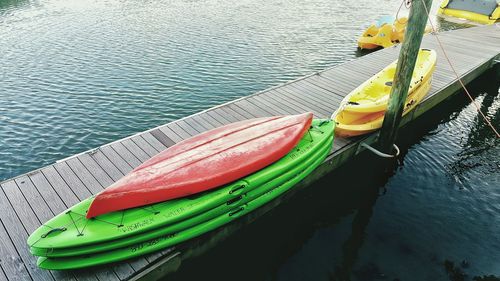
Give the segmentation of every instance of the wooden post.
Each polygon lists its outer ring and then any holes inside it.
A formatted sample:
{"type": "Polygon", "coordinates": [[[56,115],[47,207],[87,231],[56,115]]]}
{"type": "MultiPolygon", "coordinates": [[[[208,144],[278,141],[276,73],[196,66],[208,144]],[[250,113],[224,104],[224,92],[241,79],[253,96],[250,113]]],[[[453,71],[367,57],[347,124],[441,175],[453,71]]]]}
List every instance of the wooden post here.
{"type": "Polygon", "coordinates": [[[388,104],[379,138],[379,144],[381,151],[390,154],[395,140],[400,123],[412,76],[425,28],[428,17],[424,4],[429,10],[433,0],[413,0],[405,33],[405,37],[400,52],[397,65],[396,72],[393,83],[388,104]]]}

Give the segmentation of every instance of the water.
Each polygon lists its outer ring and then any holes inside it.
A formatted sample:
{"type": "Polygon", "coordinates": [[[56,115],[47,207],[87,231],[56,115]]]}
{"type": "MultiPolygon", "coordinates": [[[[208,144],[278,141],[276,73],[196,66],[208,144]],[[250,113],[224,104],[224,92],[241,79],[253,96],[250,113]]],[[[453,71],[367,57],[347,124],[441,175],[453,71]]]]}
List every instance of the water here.
{"type": "MultiPolygon", "coordinates": [[[[320,0],[310,1],[226,1],[42,0],[38,1],[0,0],[0,179],[9,178],[54,162],[59,159],[159,125],[288,80],[361,56],[355,49],[357,37],[367,25],[382,15],[394,15],[400,2],[387,0],[335,1],[320,0]]],[[[217,279],[280,280],[346,280],[348,275],[353,280],[449,280],[443,264],[447,261],[471,277],[488,274],[500,275],[499,222],[499,145],[467,101],[457,97],[420,123],[421,130],[415,133],[416,124],[399,143],[405,150],[404,164],[391,176],[382,176],[375,159],[366,156],[334,174],[209,253],[183,266],[176,278],[193,279],[198,272],[217,279]],[[363,179],[352,172],[356,166],[368,171],[363,179]]],[[[499,123],[498,77],[491,74],[473,86],[476,98],[495,123],[499,123]]],[[[459,26],[441,23],[440,29],[451,29],[459,26]]]]}
{"type": "Polygon", "coordinates": [[[357,36],[381,14],[394,14],[400,4],[396,1],[334,1],[318,0],[307,3],[299,0],[287,1],[213,1],[61,0],[0,0],[0,180],[12,177],[52,163],[59,159],[165,123],[222,103],[354,58],[359,55],[355,47],[357,36]],[[371,11],[379,7],[385,8],[377,13],[371,11]]]}

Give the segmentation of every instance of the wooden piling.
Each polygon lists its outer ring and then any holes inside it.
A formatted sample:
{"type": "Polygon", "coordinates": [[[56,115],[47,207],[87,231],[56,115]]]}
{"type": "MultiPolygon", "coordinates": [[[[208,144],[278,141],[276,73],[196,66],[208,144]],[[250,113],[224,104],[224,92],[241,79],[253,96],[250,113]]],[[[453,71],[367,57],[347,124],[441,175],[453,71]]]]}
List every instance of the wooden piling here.
{"type": "Polygon", "coordinates": [[[402,115],[417,57],[426,25],[428,17],[425,7],[430,7],[433,0],[414,0],[411,5],[408,23],[405,33],[405,39],[402,45],[398,60],[395,77],[394,78],[387,109],[384,119],[379,138],[379,147],[381,151],[386,153],[391,154],[393,146],[401,120],[402,115]]]}

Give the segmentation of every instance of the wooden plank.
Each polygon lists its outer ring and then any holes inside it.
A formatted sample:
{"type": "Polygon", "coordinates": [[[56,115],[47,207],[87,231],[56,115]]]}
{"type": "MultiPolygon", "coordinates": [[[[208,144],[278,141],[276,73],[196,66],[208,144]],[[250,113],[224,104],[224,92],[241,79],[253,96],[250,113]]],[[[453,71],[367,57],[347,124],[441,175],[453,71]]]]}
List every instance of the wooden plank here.
{"type": "Polygon", "coordinates": [[[204,127],[193,119],[192,117],[191,117],[184,120],[183,119],[184,123],[185,123],[196,130],[199,134],[200,133],[207,131],[207,128],[204,127]]]}
{"type": "Polygon", "coordinates": [[[213,118],[224,124],[228,124],[233,122],[232,121],[224,116],[219,114],[218,112],[213,110],[208,110],[210,111],[205,112],[213,118]]]}
{"type": "Polygon", "coordinates": [[[245,120],[249,118],[252,118],[251,115],[245,115],[241,113],[243,112],[238,112],[232,109],[231,107],[227,106],[223,106],[219,108],[217,108],[225,112],[226,114],[231,115],[236,119],[240,121],[245,120]]]}
{"type": "Polygon", "coordinates": [[[28,174],[28,178],[30,179],[37,190],[52,212],[53,213],[59,213],[65,211],[67,207],[61,198],[56,192],[50,184],[46,178],[40,171],[36,173],[28,174]]]}
{"type": "MultiPolygon", "coordinates": [[[[454,39],[469,43],[477,43],[478,39],[484,39],[484,35],[475,34],[473,33],[468,36],[468,38],[458,34],[452,33],[454,34],[447,34],[439,35],[439,38],[443,41],[444,39],[447,44],[452,39],[454,39]]],[[[482,40],[481,43],[487,50],[488,51],[493,52],[495,51],[495,47],[497,47],[499,42],[496,41],[498,40],[482,40]]],[[[494,39],[496,38],[494,37],[488,37],[494,39]]]]}
{"type": "Polygon", "coordinates": [[[41,224],[38,215],[43,216],[45,215],[41,213],[35,212],[34,213],[32,208],[25,198],[26,194],[21,193],[15,181],[10,181],[1,185],[7,199],[10,203],[11,207],[16,213],[19,218],[21,223],[24,227],[28,234],[36,230],[41,224]]]}
{"type": "MultiPolygon", "coordinates": [[[[4,193],[4,188],[9,185],[15,184],[14,181],[3,182],[0,189],[0,218],[10,239],[23,263],[24,263],[31,277],[40,280],[55,280],[48,270],[42,270],[36,266],[36,260],[29,252],[26,242],[28,235],[27,231],[23,223],[15,212],[11,204],[4,193]]],[[[31,220],[27,220],[24,224],[29,224],[31,220]]]]}
{"type": "MultiPolygon", "coordinates": [[[[149,142],[141,135],[142,136],[137,136],[130,139],[147,154],[151,157],[152,156],[156,155],[159,151],[161,151],[166,148],[165,146],[161,145],[162,148],[160,149],[154,146],[149,142]]],[[[158,144],[162,144],[155,139],[155,138],[150,135],[150,137],[154,139],[158,144]]]]}
{"type": "Polygon", "coordinates": [[[204,117],[199,115],[201,114],[198,114],[191,117],[190,120],[194,120],[192,121],[195,122],[206,129],[207,130],[209,130],[214,128],[217,126],[207,121],[207,118],[202,118],[204,117]]]}
{"type": "Polygon", "coordinates": [[[53,165],[54,168],[63,180],[67,185],[80,200],[86,199],[92,195],[92,192],[85,186],[71,169],[66,162],[60,162],[53,165]]]}
{"type": "Polygon", "coordinates": [[[7,278],[2,267],[2,265],[0,262],[0,281],[7,281],[7,278]]]}
{"type": "MultiPolygon", "coordinates": [[[[155,129],[150,132],[152,136],[156,138],[158,142],[159,142],[166,147],[169,147],[175,144],[175,143],[176,142],[171,139],[159,129],[155,129]]],[[[149,143],[153,145],[153,144],[150,140],[152,139],[146,139],[149,143]]]]}
{"type": "Polygon", "coordinates": [[[305,112],[302,110],[297,108],[290,103],[288,102],[279,102],[265,95],[259,95],[252,97],[255,99],[256,103],[257,101],[261,103],[265,104],[269,107],[277,109],[278,113],[282,115],[286,115],[299,114],[305,112]]]}
{"type": "Polygon", "coordinates": [[[244,99],[240,100],[239,100],[233,104],[236,106],[247,112],[248,112],[257,117],[261,117],[272,116],[272,113],[270,113],[261,109],[261,108],[254,106],[256,105],[251,104],[247,101],[244,99]]]}
{"type": "Polygon", "coordinates": [[[187,120],[183,119],[176,122],[179,126],[180,127],[184,130],[190,134],[188,135],[194,136],[200,133],[200,131],[196,128],[190,124],[185,121],[187,120]]]}
{"type": "Polygon", "coordinates": [[[342,89],[342,91],[347,93],[358,86],[364,81],[371,77],[379,71],[385,66],[380,65],[380,66],[377,70],[371,71],[366,69],[360,70],[354,67],[347,69],[334,69],[331,71],[325,72],[321,74],[321,77],[331,81],[338,87],[342,89]]]}
{"type": "Polygon", "coordinates": [[[231,103],[226,106],[235,112],[237,112],[241,115],[248,119],[257,118],[255,117],[260,117],[260,116],[254,113],[248,111],[240,107],[235,103],[231,103]]]}
{"type": "MultiPolygon", "coordinates": [[[[110,174],[103,170],[101,166],[99,164],[91,155],[87,154],[83,154],[79,156],[78,155],[77,159],[89,172],[100,184],[101,186],[106,187],[110,185],[115,181],[110,175],[110,174]]],[[[119,171],[117,169],[116,174],[120,175],[119,171]]],[[[69,161],[71,166],[73,167],[72,161],[69,161]]],[[[75,165],[75,166],[79,164],[74,161],[75,165]]]]}
{"type": "Polygon", "coordinates": [[[302,89],[292,85],[288,85],[287,87],[283,87],[278,90],[283,91],[284,91],[295,97],[297,101],[306,106],[312,109],[313,108],[317,108],[324,111],[324,112],[328,112],[331,111],[331,108],[316,97],[315,96],[308,93],[305,93],[302,89]]]}
{"type": "Polygon", "coordinates": [[[212,118],[216,120],[225,125],[231,123],[233,122],[229,119],[231,118],[226,118],[226,117],[218,113],[218,111],[211,110],[207,110],[209,111],[204,112],[212,118]]]}
{"type": "Polygon", "coordinates": [[[32,279],[28,272],[26,265],[21,258],[10,238],[5,227],[5,224],[0,217],[0,256],[2,260],[1,265],[3,272],[8,276],[10,280],[20,280],[18,281],[32,280],[32,279]]]}
{"type": "Polygon", "coordinates": [[[119,142],[116,142],[110,145],[113,150],[133,168],[137,167],[138,166],[142,163],[132,152],[125,147],[123,143],[119,142]]]}
{"type": "Polygon", "coordinates": [[[321,116],[327,115],[329,111],[325,110],[324,109],[319,107],[314,107],[311,103],[307,104],[302,101],[298,98],[288,92],[284,91],[283,90],[278,88],[278,89],[273,90],[280,94],[276,95],[270,95],[271,98],[279,99],[279,101],[287,101],[291,104],[292,104],[297,108],[298,108],[302,109],[304,113],[305,112],[311,111],[317,113],[321,116]]]}
{"type": "Polygon", "coordinates": [[[260,98],[255,96],[246,99],[245,100],[245,101],[254,106],[266,111],[267,112],[269,112],[271,116],[285,115],[288,113],[282,109],[271,106],[260,98]]]}
{"type": "Polygon", "coordinates": [[[218,115],[222,116],[227,120],[232,123],[240,121],[240,119],[236,118],[234,115],[230,114],[223,110],[224,109],[220,107],[212,110],[212,111],[218,115]]]}
{"type": "Polygon", "coordinates": [[[126,174],[131,171],[133,167],[127,163],[124,159],[117,154],[115,150],[114,150],[109,146],[105,146],[98,148],[112,164],[121,172],[122,176],[126,174]]]}
{"type": "Polygon", "coordinates": [[[324,90],[317,89],[316,87],[312,87],[308,82],[302,81],[300,83],[296,83],[290,84],[290,90],[296,92],[298,97],[302,97],[302,102],[311,103],[316,106],[320,106],[326,110],[331,111],[331,109],[337,102],[330,100],[329,94],[325,93],[324,90]]]}
{"type": "Polygon", "coordinates": [[[326,90],[331,94],[329,95],[333,95],[337,96],[337,100],[341,100],[345,95],[345,93],[343,94],[342,95],[343,91],[342,91],[333,83],[330,80],[326,79],[319,75],[315,75],[310,77],[311,78],[306,81],[313,83],[326,90]]]}
{"type": "MultiPolygon", "coordinates": [[[[495,49],[485,45],[480,44],[476,44],[473,48],[468,48],[464,47],[465,38],[461,38],[461,40],[457,40],[456,38],[452,37],[447,37],[445,36],[440,38],[445,49],[447,53],[453,53],[462,55],[465,58],[486,58],[491,57],[491,55],[495,53],[495,49]],[[457,43],[461,43],[458,46],[457,43]]],[[[440,50],[438,46],[436,44],[436,49],[440,50]]]]}
{"type": "MultiPolygon", "coordinates": [[[[80,201],[76,194],[68,187],[64,181],[57,172],[53,166],[49,166],[41,170],[42,173],[50,184],[57,194],[59,196],[66,206],[71,206],[76,204],[80,201]]],[[[38,191],[43,192],[42,189],[38,191]]]]}
{"type": "Polygon", "coordinates": [[[49,206],[40,193],[33,184],[30,178],[26,175],[22,175],[21,177],[15,179],[16,184],[22,192],[23,195],[26,199],[29,205],[34,210],[39,221],[43,223],[49,220],[53,217],[53,212],[49,206]]]}
{"type": "Polygon", "coordinates": [[[210,123],[215,127],[219,127],[225,124],[224,123],[224,122],[220,120],[214,118],[206,112],[202,112],[197,116],[205,120],[210,123]]]}
{"type": "MultiPolygon", "coordinates": [[[[345,96],[358,86],[359,86],[362,80],[357,74],[356,76],[356,80],[352,79],[352,76],[350,79],[346,78],[342,75],[342,76],[337,73],[343,73],[335,69],[336,71],[333,70],[331,71],[321,73],[320,76],[324,80],[334,84],[337,89],[339,94],[341,97],[345,96]]],[[[354,77],[354,74],[350,74],[353,75],[354,77]]],[[[365,78],[364,75],[363,78],[365,78]]]]}
{"type": "MultiPolygon", "coordinates": [[[[156,150],[159,152],[168,147],[162,143],[155,137],[149,132],[148,132],[141,134],[140,138],[141,137],[142,138],[156,150]]],[[[134,137],[134,142],[135,140],[137,144],[137,141],[134,137]]]]}
{"type": "Polygon", "coordinates": [[[329,80],[333,82],[338,88],[342,87],[342,92],[347,94],[357,87],[362,83],[367,80],[379,71],[383,69],[386,65],[380,67],[377,71],[373,71],[368,74],[362,73],[355,68],[349,69],[336,69],[328,72],[322,73],[321,77],[329,80]],[[351,78],[356,76],[356,79],[351,78]]]}
{"type": "Polygon", "coordinates": [[[63,163],[68,166],[79,179],[85,185],[92,195],[94,195],[98,193],[102,190],[102,186],[101,185],[98,181],[85,167],[80,161],[77,157],[69,159],[63,163]]]}
{"type": "Polygon", "coordinates": [[[306,112],[309,111],[295,104],[295,103],[290,100],[281,99],[281,95],[277,92],[271,92],[274,94],[270,94],[266,95],[265,94],[259,95],[259,97],[268,103],[274,106],[282,108],[294,114],[297,114],[306,112]]]}
{"type": "Polygon", "coordinates": [[[338,83],[335,83],[328,79],[324,77],[319,75],[316,75],[310,80],[322,87],[328,90],[331,94],[331,95],[335,95],[337,98],[337,100],[341,100],[352,90],[352,86],[341,88],[343,87],[339,87],[338,83]]]}
{"type": "Polygon", "coordinates": [[[87,166],[87,163],[92,164],[90,160],[89,160],[87,156],[90,156],[97,164],[113,181],[113,182],[119,180],[123,175],[123,173],[117,168],[113,164],[103,153],[102,151],[98,149],[89,154],[84,154],[79,157],[84,165],[87,166]]]}
{"type": "Polygon", "coordinates": [[[187,139],[191,137],[192,135],[187,132],[178,125],[177,122],[173,122],[169,124],[166,127],[170,128],[173,131],[179,136],[180,136],[181,140],[187,139]]]}
{"type": "Polygon", "coordinates": [[[131,139],[127,139],[121,142],[121,144],[127,148],[139,161],[141,163],[150,158],[151,156],[149,155],[142,149],[131,139]]]}
{"type": "Polygon", "coordinates": [[[170,139],[175,143],[177,143],[183,140],[183,138],[178,135],[166,124],[166,125],[160,127],[159,130],[163,133],[170,139]]]}
{"type": "Polygon", "coordinates": [[[330,102],[331,105],[339,104],[342,99],[343,98],[339,96],[333,92],[326,89],[322,87],[317,83],[311,80],[307,79],[300,82],[303,84],[298,84],[308,89],[315,89],[319,94],[321,96],[325,99],[323,100],[330,102]]]}

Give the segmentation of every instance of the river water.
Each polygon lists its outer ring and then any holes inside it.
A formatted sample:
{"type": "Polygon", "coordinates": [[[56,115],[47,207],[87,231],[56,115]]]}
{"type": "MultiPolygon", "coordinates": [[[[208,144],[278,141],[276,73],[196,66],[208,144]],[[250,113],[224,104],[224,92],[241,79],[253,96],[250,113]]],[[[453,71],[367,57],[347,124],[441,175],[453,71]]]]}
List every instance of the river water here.
{"type": "MultiPolygon", "coordinates": [[[[384,0],[336,1],[289,1],[73,0],[0,0],[0,179],[5,179],[44,166],[62,158],[165,123],[210,107],[354,58],[363,54],[356,50],[356,38],[370,23],[382,15],[395,15],[401,2],[384,0]]],[[[377,160],[365,155],[297,197],[204,256],[182,266],[176,279],[214,278],[229,280],[449,280],[451,275],[467,274],[465,280],[489,274],[500,275],[500,149],[498,143],[463,94],[459,95],[403,132],[399,143],[404,151],[403,164],[388,176],[376,167],[377,160]]],[[[486,74],[471,86],[477,101],[495,124],[500,123],[499,77],[494,72],[486,74]]],[[[463,28],[459,26],[437,21],[441,29],[463,28]]]]}

